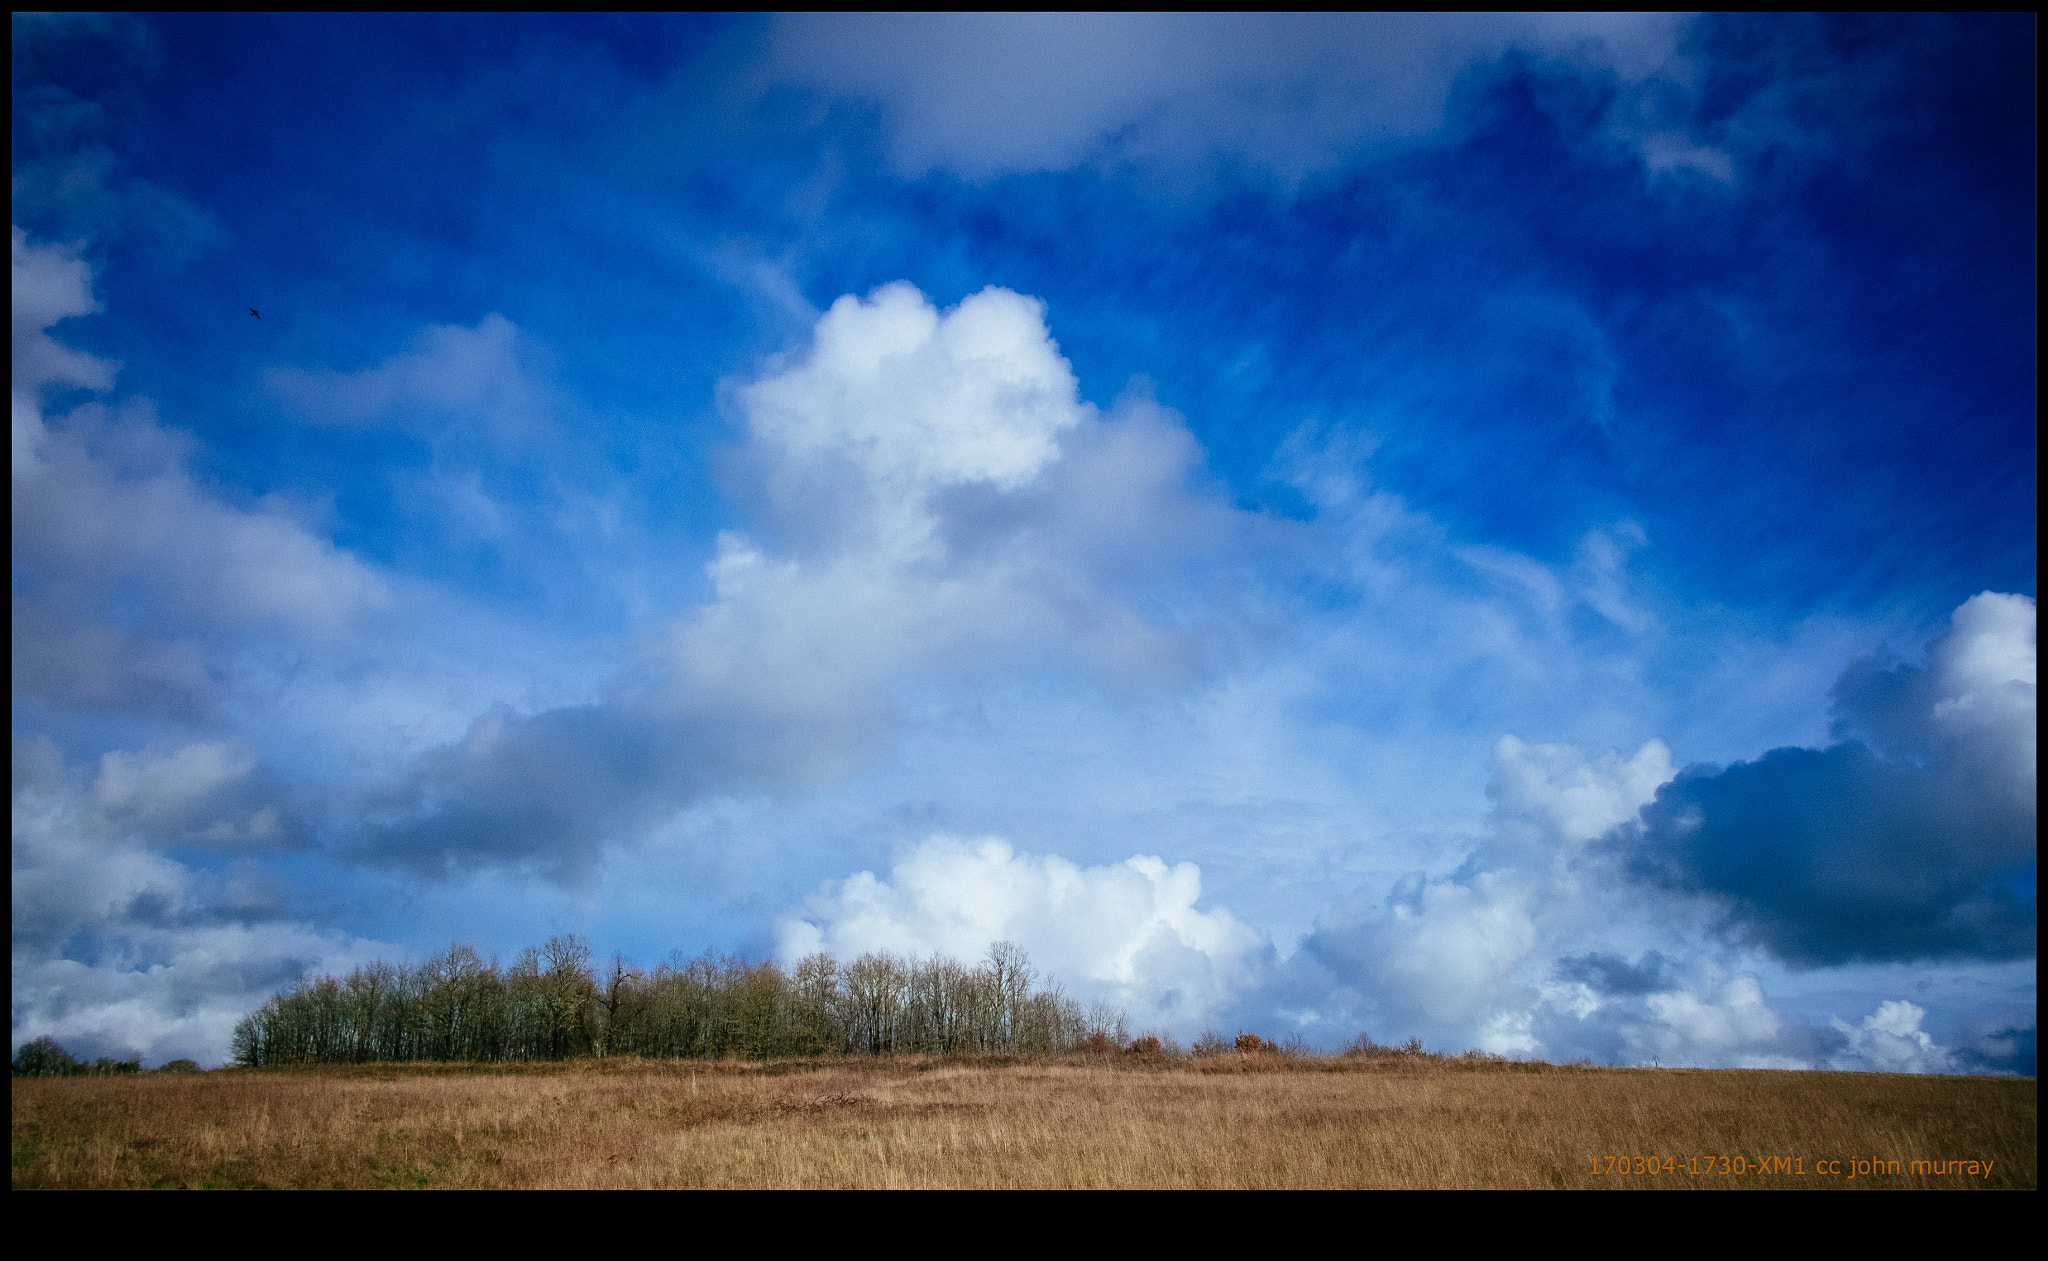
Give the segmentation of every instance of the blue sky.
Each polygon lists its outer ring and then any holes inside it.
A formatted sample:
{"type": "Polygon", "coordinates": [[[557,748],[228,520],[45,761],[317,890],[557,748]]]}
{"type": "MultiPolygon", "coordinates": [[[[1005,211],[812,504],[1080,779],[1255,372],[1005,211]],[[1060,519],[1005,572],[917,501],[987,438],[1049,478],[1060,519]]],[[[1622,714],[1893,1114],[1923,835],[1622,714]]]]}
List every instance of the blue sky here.
{"type": "Polygon", "coordinates": [[[562,930],[649,963],[676,951],[977,953],[1010,937],[1074,994],[1123,1004],[1135,1027],[1378,1039],[1602,1061],[2032,1072],[2035,1016],[2035,78],[2032,17],[155,17],[14,18],[14,1042],[49,1032],[76,1052],[221,1060],[233,1019],[296,976],[469,943],[504,956],[562,930]]]}

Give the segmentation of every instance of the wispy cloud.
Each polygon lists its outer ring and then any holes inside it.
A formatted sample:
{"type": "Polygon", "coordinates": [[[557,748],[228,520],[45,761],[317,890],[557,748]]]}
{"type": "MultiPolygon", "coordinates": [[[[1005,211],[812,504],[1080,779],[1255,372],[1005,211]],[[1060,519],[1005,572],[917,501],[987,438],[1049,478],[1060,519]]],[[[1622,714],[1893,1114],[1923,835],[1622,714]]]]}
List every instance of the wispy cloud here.
{"type": "Polygon", "coordinates": [[[975,176],[1083,165],[1237,163],[1291,182],[1365,154],[1385,154],[1452,129],[1448,106],[1463,74],[1517,52],[1639,84],[1673,60],[1686,19],[1675,15],[910,14],[902,15],[794,15],[776,21],[763,70],[769,79],[837,92],[881,105],[896,164],[913,175],[941,166],[975,176]]]}

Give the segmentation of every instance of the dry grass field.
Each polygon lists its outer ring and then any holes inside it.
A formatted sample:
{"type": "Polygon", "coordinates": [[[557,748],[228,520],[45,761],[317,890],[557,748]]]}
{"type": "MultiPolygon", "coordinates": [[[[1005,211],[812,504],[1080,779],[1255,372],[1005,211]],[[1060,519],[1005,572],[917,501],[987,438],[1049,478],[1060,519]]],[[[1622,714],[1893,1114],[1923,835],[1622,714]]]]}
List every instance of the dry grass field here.
{"type": "Polygon", "coordinates": [[[1224,1055],[1212,1059],[1021,1062],[898,1060],[752,1064],[607,1060],[527,1067],[441,1065],[223,1071],[129,1077],[13,1080],[13,1188],[215,1187],[456,1188],[935,1188],[939,1187],[1410,1188],[2034,1188],[2036,1180],[2036,1080],[1728,1070],[1655,1070],[1393,1059],[1358,1061],[1224,1055]]]}

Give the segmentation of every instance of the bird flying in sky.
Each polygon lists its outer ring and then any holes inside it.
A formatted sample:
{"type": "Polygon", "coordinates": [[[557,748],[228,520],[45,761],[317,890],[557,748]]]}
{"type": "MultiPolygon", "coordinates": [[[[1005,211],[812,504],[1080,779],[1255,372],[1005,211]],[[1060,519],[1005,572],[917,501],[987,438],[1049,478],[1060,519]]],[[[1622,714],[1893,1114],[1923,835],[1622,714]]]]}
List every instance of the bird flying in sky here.
{"type": "Polygon", "coordinates": [[[252,316],[261,319],[260,315],[257,309],[253,307],[249,307],[249,312],[252,316]]]}

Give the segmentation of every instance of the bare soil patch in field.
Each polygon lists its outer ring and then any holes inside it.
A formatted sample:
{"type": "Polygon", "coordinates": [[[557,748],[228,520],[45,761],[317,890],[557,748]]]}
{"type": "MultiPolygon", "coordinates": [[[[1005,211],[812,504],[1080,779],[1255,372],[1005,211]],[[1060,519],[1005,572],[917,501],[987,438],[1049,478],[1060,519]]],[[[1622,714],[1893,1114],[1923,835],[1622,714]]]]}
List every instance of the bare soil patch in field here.
{"type": "Polygon", "coordinates": [[[1499,1063],[1303,1060],[1235,1055],[1203,1060],[970,1061],[919,1059],[736,1063],[589,1060],[547,1065],[382,1065],[13,1081],[13,1188],[212,1187],[734,1188],[1137,1187],[1214,1188],[2033,1188],[2036,1180],[2036,1080],[1734,1070],[1647,1070],[1499,1063]]]}

